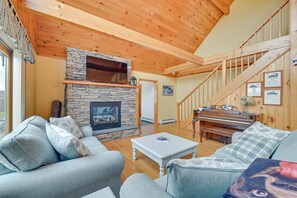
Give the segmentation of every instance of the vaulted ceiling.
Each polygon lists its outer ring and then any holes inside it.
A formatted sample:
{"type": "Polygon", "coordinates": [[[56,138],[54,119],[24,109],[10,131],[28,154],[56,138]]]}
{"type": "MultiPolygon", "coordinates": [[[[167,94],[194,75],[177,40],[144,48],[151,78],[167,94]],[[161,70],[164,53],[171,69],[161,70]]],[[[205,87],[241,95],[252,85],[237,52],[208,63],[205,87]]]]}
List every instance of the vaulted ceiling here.
{"type": "MultiPolygon", "coordinates": [[[[133,31],[132,34],[127,33],[126,37],[121,37],[121,31],[114,34],[110,34],[104,30],[98,31],[97,27],[91,28],[73,20],[64,20],[62,11],[58,16],[51,15],[44,11],[48,5],[40,5],[34,7],[30,5],[36,3],[32,0],[11,0],[28,32],[28,34],[36,52],[39,55],[60,58],[66,58],[66,47],[73,47],[93,51],[114,56],[117,56],[132,60],[132,69],[134,70],[158,74],[162,74],[166,68],[181,64],[187,61],[187,57],[192,56],[195,51],[224,14],[228,14],[230,6],[233,0],[158,0],[74,0],[59,0],[58,2],[52,1],[76,9],[69,9],[83,11],[102,19],[124,27],[123,31],[129,29],[133,31]],[[154,45],[138,42],[136,38],[138,34],[133,34],[133,32],[140,33],[141,39],[149,37],[155,41],[154,45]],[[167,53],[163,46],[171,48],[171,52],[167,53]]],[[[67,9],[63,10],[64,6],[58,5],[67,16],[67,9]]],[[[195,62],[196,56],[189,59],[195,62]]],[[[73,13],[75,18],[77,13],[73,13]]]]}

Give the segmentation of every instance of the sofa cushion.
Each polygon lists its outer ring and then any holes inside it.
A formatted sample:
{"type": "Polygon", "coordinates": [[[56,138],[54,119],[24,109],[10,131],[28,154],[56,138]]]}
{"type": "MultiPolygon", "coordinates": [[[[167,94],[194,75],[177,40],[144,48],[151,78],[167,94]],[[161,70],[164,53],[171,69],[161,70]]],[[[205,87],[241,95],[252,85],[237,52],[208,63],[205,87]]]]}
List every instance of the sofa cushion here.
{"type": "Polygon", "coordinates": [[[90,152],[88,148],[74,135],[66,130],[53,125],[46,124],[46,130],[48,138],[52,145],[58,153],[59,153],[64,157],[68,159],[73,159],[78,157],[90,155],[90,152]]]}
{"type": "Polygon", "coordinates": [[[285,138],[281,143],[272,156],[271,159],[282,160],[293,162],[296,162],[297,164],[297,156],[295,152],[297,151],[297,130],[296,130],[292,132],[291,131],[290,135],[285,138]]]}
{"type": "Polygon", "coordinates": [[[0,161],[3,165],[12,170],[17,171],[26,171],[34,169],[42,165],[50,164],[59,161],[59,155],[54,149],[49,142],[46,133],[41,128],[31,124],[36,118],[39,120],[38,123],[41,123],[39,119],[35,116],[34,116],[22,123],[14,130],[3,138],[0,143],[0,155],[1,153],[0,161]]]}
{"type": "Polygon", "coordinates": [[[197,197],[199,194],[199,197],[219,197],[226,191],[229,186],[248,166],[247,164],[241,163],[223,162],[209,159],[209,160],[197,158],[188,160],[180,159],[171,160],[167,165],[167,184],[166,191],[173,197],[197,197]],[[209,186],[216,186],[215,190],[209,191],[209,186]]]}
{"type": "Polygon", "coordinates": [[[238,158],[246,163],[250,163],[257,158],[269,158],[279,144],[276,140],[267,138],[263,136],[251,134],[242,134],[242,135],[238,137],[236,141],[232,144],[228,145],[224,147],[224,151],[232,155],[233,156],[238,158]]]}
{"type": "Polygon", "coordinates": [[[71,116],[68,116],[60,118],[55,118],[51,117],[50,119],[50,123],[68,131],[74,135],[79,138],[82,138],[83,136],[83,134],[77,124],[71,116]]]}
{"type": "Polygon", "coordinates": [[[275,141],[280,141],[282,140],[290,134],[290,131],[286,131],[269,127],[259,122],[255,122],[242,133],[245,134],[254,134],[263,136],[267,138],[277,140],[275,141]]]}
{"type": "Polygon", "coordinates": [[[46,128],[45,124],[49,122],[48,121],[41,117],[36,115],[35,115],[33,116],[32,116],[23,121],[22,124],[25,124],[29,123],[41,129],[45,132],[46,132],[46,128]]]}
{"type": "Polygon", "coordinates": [[[0,164],[0,176],[6,174],[13,172],[15,172],[9,169],[1,163],[0,164]]]}

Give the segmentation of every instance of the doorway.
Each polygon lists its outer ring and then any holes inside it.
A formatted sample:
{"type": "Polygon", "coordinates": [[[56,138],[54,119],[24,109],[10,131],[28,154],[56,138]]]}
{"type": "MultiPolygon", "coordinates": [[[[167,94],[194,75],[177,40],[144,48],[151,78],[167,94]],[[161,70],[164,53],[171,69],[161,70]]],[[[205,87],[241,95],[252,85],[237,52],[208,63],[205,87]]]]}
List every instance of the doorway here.
{"type": "Polygon", "coordinates": [[[158,124],[158,96],[157,98],[158,90],[158,82],[153,80],[143,79],[139,79],[140,87],[140,114],[140,125],[143,126],[153,124],[158,124]]]}

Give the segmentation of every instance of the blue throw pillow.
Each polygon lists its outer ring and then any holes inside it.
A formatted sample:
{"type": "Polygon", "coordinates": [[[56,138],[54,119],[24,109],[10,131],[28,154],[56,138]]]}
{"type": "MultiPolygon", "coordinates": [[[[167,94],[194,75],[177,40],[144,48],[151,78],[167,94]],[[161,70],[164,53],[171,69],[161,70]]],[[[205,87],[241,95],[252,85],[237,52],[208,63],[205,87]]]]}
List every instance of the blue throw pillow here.
{"type": "Polygon", "coordinates": [[[38,166],[54,163],[59,161],[59,156],[57,152],[53,148],[48,140],[46,133],[42,128],[42,123],[43,121],[36,116],[33,116],[22,123],[13,131],[7,135],[1,140],[0,145],[0,162],[6,167],[14,171],[26,171],[34,169],[40,167],[38,166]],[[35,120],[38,119],[38,126],[31,124],[31,122],[37,121],[35,120]]]}
{"type": "Polygon", "coordinates": [[[88,148],[74,135],[64,129],[58,127],[54,125],[52,125],[46,124],[46,130],[48,138],[52,145],[58,153],[59,153],[64,157],[68,159],[72,159],[84,156],[90,155],[90,152],[88,148]]]}

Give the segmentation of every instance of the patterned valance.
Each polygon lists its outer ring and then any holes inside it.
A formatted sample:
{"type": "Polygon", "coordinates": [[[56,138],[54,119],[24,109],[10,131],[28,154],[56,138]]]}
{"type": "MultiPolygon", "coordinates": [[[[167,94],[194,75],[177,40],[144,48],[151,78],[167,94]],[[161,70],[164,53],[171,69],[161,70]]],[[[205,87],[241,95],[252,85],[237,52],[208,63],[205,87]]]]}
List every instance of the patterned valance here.
{"type": "Polygon", "coordinates": [[[29,62],[33,64],[35,61],[32,46],[28,38],[27,33],[25,29],[16,15],[14,10],[12,6],[10,6],[8,1],[6,0],[0,0],[0,30],[3,35],[9,40],[16,50],[18,50],[23,56],[24,60],[29,62]]]}

